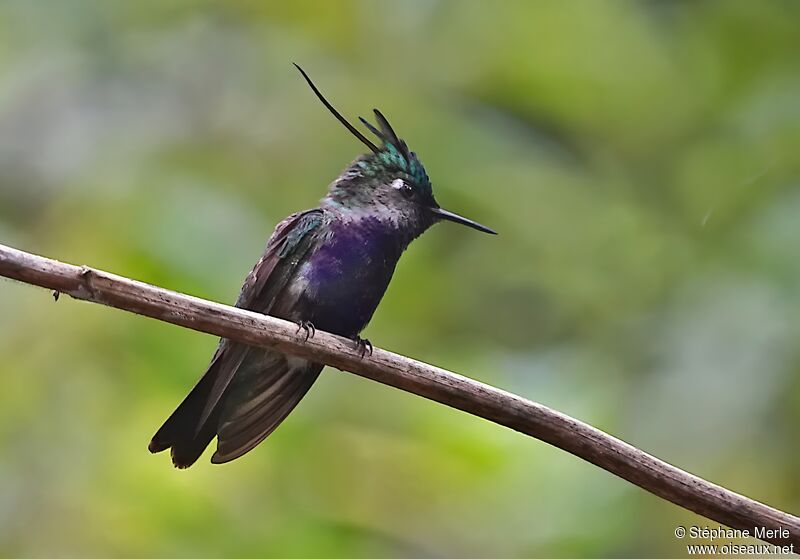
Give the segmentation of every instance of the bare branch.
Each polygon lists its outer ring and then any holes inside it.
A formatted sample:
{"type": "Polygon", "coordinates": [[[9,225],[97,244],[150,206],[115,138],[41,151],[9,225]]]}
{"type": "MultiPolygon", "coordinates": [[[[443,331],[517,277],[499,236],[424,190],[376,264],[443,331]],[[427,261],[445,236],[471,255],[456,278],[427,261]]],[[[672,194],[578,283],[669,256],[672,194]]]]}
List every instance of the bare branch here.
{"type": "Polygon", "coordinates": [[[372,354],[363,357],[352,341],[320,331],[306,342],[295,323],[182,294],[86,267],[73,266],[0,245],[0,275],[70,295],[75,298],[102,304],[256,346],[271,348],[330,365],[478,416],[551,444],[604,469],[660,497],[732,528],[747,529],[752,536],[756,528],[772,530],[761,539],[780,545],[800,544],[800,518],[740,495],[679,469],[589,425],[545,406],[443,369],[376,348],[372,354]]]}

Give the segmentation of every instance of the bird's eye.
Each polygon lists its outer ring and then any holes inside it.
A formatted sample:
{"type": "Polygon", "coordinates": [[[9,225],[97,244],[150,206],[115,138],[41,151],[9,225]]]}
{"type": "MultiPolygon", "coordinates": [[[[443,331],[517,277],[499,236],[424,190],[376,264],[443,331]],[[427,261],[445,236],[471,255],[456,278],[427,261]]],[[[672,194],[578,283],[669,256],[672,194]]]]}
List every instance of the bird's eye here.
{"type": "Polygon", "coordinates": [[[400,191],[405,198],[410,198],[414,196],[414,191],[411,186],[401,179],[397,179],[392,182],[391,186],[396,189],[400,191]]]}

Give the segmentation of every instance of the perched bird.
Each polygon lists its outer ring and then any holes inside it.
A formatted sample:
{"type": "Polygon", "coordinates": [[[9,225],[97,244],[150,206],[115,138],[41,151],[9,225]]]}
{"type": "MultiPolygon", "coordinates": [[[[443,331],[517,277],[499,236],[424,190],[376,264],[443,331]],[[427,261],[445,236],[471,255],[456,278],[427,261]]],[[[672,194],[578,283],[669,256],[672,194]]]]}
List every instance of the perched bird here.
{"type": "MultiPolygon", "coordinates": [[[[293,214],[279,224],[268,241],[265,253],[248,275],[235,306],[296,322],[307,337],[319,329],[353,339],[365,353],[372,345],[359,337],[385,293],[399,258],[409,243],[438,221],[447,220],[494,234],[489,228],[441,208],[434,198],[429,178],[417,155],[400,139],[380,111],[374,110],[377,128],[361,117],[361,121],[380,142],[379,147],[348,122],[324,97],[303,70],[295,64],[319,100],[370,152],[355,159],[330,186],[319,207],[293,214]]],[[[242,456],[264,440],[287,416],[315,382],[323,365],[268,349],[253,347],[222,339],[203,377],[153,437],[148,449],[154,453],[171,448],[172,461],[177,468],[187,468],[196,461],[215,436],[218,446],[210,462],[222,464],[242,456]]]]}

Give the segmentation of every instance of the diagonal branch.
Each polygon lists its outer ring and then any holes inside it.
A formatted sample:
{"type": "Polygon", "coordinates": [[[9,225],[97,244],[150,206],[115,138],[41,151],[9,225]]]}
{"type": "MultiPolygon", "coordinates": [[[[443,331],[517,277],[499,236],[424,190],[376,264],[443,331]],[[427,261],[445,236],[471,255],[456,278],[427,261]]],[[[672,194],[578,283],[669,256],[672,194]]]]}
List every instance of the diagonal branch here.
{"type": "Polygon", "coordinates": [[[287,321],[186,295],[90,268],[70,265],[0,245],[0,275],[68,294],[75,298],[102,304],[252,345],[271,348],[327,364],[481,417],[556,446],[608,471],[664,499],[732,528],[741,529],[777,545],[800,544],[800,518],[778,510],[709,482],[673,466],[585,423],[542,405],[452,372],[377,348],[371,356],[361,357],[352,341],[320,331],[305,343],[297,331],[297,325],[287,321]]]}

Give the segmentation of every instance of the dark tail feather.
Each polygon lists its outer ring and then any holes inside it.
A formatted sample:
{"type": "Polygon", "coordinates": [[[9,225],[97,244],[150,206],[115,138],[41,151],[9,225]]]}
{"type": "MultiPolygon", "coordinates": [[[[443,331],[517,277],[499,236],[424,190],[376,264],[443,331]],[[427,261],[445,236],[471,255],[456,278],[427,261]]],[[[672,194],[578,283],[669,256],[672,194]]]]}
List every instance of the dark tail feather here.
{"type": "Polygon", "coordinates": [[[203,426],[198,425],[207,403],[219,369],[213,364],[197,384],[154,435],[148,447],[151,453],[156,453],[171,448],[171,454],[174,465],[179,468],[187,468],[197,460],[216,434],[217,418],[213,412],[203,426]]]}
{"type": "Polygon", "coordinates": [[[235,344],[221,346],[206,373],[154,436],[148,448],[153,454],[171,448],[172,463],[179,468],[187,468],[195,462],[214,438],[218,436],[217,451],[212,458],[212,463],[224,463],[245,454],[270,434],[286,417],[303,397],[319,375],[323,366],[267,350],[258,350],[235,344]]]}
{"type": "Polygon", "coordinates": [[[187,438],[174,443],[171,448],[171,458],[175,467],[182,469],[187,468],[196,462],[216,435],[219,415],[219,406],[217,406],[214,411],[205,422],[195,436],[191,439],[187,438]]]}
{"type": "Polygon", "coordinates": [[[172,463],[179,468],[187,468],[197,460],[216,434],[220,414],[219,405],[220,396],[238,367],[246,352],[246,348],[237,344],[222,342],[205,374],[152,438],[148,448],[153,454],[171,448],[172,463]]]}

